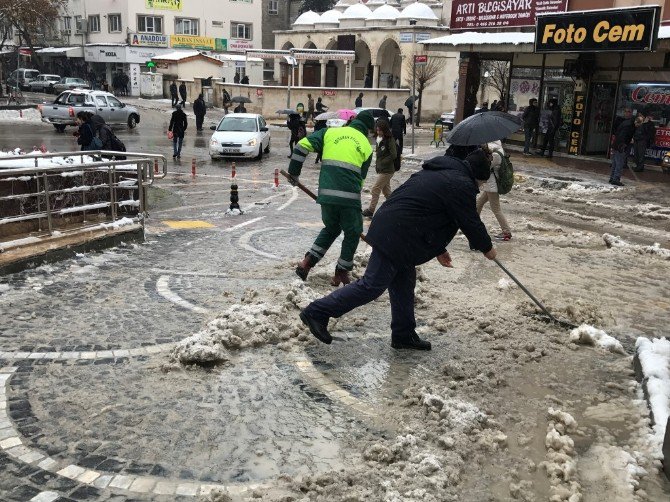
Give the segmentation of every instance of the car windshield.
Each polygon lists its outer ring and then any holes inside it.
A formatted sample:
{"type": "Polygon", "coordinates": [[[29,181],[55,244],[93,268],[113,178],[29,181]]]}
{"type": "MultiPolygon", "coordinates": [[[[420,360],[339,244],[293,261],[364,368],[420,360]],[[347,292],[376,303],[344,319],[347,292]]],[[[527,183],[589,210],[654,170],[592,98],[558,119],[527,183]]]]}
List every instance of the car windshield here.
{"type": "Polygon", "coordinates": [[[248,132],[257,132],[257,122],[255,118],[247,117],[225,117],[220,123],[216,131],[225,131],[248,132]]]}

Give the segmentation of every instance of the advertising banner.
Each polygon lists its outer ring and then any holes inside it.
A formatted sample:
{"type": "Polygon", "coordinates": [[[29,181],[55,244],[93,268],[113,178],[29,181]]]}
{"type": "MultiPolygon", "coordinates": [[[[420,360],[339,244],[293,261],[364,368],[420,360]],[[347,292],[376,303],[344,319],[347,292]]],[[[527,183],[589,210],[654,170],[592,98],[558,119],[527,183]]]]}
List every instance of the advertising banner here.
{"type": "Polygon", "coordinates": [[[535,53],[591,52],[602,52],[606,51],[627,52],[654,51],[657,43],[661,8],[657,6],[634,8],[576,12],[542,15],[537,18],[535,38],[535,53]]]}
{"type": "Polygon", "coordinates": [[[146,7],[149,9],[157,9],[168,10],[181,11],[182,9],[183,0],[146,0],[146,7]]]}
{"type": "Polygon", "coordinates": [[[585,117],[586,101],[586,93],[576,91],[574,94],[574,99],[572,113],[572,118],[570,126],[570,136],[568,142],[568,153],[574,155],[579,155],[581,152],[581,146],[583,135],[583,126],[585,117]]]}
{"type": "Polygon", "coordinates": [[[453,0],[450,27],[451,31],[493,28],[535,26],[537,14],[549,13],[566,12],[568,0],[497,0],[493,1],[479,0],[453,0]]]}
{"type": "Polygon", "coordinates": [[[208,50],[216,50],[216,39],[211,37],[204,37],[188,35],[171,35],[170,38],[171,47],[176,48],[184,48],[208,50]]]}
{"type": "Polygon", "coordinates": [[[129,35],[129,45],[134,46],[162,47],[169,47],[169,38],[167,35],[155,34],[131,33],[129,35]]]}
{"type": "Polygon", "coordinates": [[[234,52],[244,52],[249,49],[253,49],[253,42],[248,40],[238,39],[229,39],[228,42],[228,50],[234,52]]]}
{"type": "Polygon", "coordinates": [[[657,160],[662,158],[664,153],[670,149],[670,84],[664,83],[624,83],[621,87],[618,110],[627,106],[631,107],[635,113],[640,112],[646,116],[650,116],[656,127],[655,142],[647,147],[646,156],[657,160]]]}

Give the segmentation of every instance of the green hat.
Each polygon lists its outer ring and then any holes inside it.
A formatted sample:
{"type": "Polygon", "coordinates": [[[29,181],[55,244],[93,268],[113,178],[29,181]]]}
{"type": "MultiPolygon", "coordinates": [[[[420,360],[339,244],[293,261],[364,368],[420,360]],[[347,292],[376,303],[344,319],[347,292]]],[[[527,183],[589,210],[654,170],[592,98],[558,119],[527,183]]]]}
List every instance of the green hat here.
{"type": "Polygon", "coordinates": [[[373,130],[375,126],[375,120],[372,114],[367,111],[363,111],[358,114],[355,119],[361,122],[366,126],[368,130],[373,130]]]}

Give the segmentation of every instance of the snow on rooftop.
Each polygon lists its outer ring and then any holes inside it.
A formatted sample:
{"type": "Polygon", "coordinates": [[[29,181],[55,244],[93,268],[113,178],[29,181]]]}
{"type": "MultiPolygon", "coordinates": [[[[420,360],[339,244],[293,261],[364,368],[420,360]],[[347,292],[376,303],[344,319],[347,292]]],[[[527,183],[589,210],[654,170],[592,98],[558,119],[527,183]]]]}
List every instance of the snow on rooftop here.
{"type": "Polygon", "coordinates": [[[342,16],[342,12],[332,9],[323,13],[320,17],[318,23],[338,23],[340,18],[342,16]]]}
{"type": "Polygon", "coordinates": [[[310,10],[305,12],[298,17],[294,23],[294,25],[313,25],[317,22],[319,22],[321,16],[317,13],[310,10]]]}
{"type": "Polygon", "coordinates": [[[438,19],[434,12],[429,6],[425,4],[420,2],[416,2],[405,7],[400,14],[399,18],[402,19],[425,19],[436,20],[438,19]]]}
{"type": "Polygon", "coordinates": [[[178,61],[188,58],[194,57],[202,54],[196,50],[191,51],[176,51],[171,53],[165,54],[159,56],[155,56],[154,59],[178,61]]]}
{"type": "Polygon", "coordinates": [[[347,8],[342,15],[340,19],[366,19],[372,15],[372,12],[370,8],[363,4],[354,4],[347,8]]]}
{"type": "Polygon", "coordinates": [[[401,15],[399,10],[389,5],[382,5],[382,6],[374,10],[372,14],[367,19],[380,20],[395,20],[401,15]]]}
{"type": "Polygon", "coordinates": [[[494,45],[503,44],[511,44],[515,45],[527,43],[532,44],[535,39],[534,33],[520,32],[502,32],[498,33],[486,32],[464,32],[431,39],[421,42],[425,44],[442,45],[451,45],[455,46],[464,45],[477,45],[490,44],[494,45]]]}

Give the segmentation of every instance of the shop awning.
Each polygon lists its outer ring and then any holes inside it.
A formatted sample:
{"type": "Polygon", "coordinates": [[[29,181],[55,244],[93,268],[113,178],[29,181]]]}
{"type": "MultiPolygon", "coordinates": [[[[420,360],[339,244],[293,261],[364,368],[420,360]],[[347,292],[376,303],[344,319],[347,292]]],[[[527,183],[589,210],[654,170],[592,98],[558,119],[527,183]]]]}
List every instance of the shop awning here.
{"type": "Polygon", "coordinates": [[[65,57],[72,58],[83,58],[83,48],[79,46],[72,46],[70,47],[51,47],[39,49],[35,51],[38,54],[45,56],[65,57]]]}

